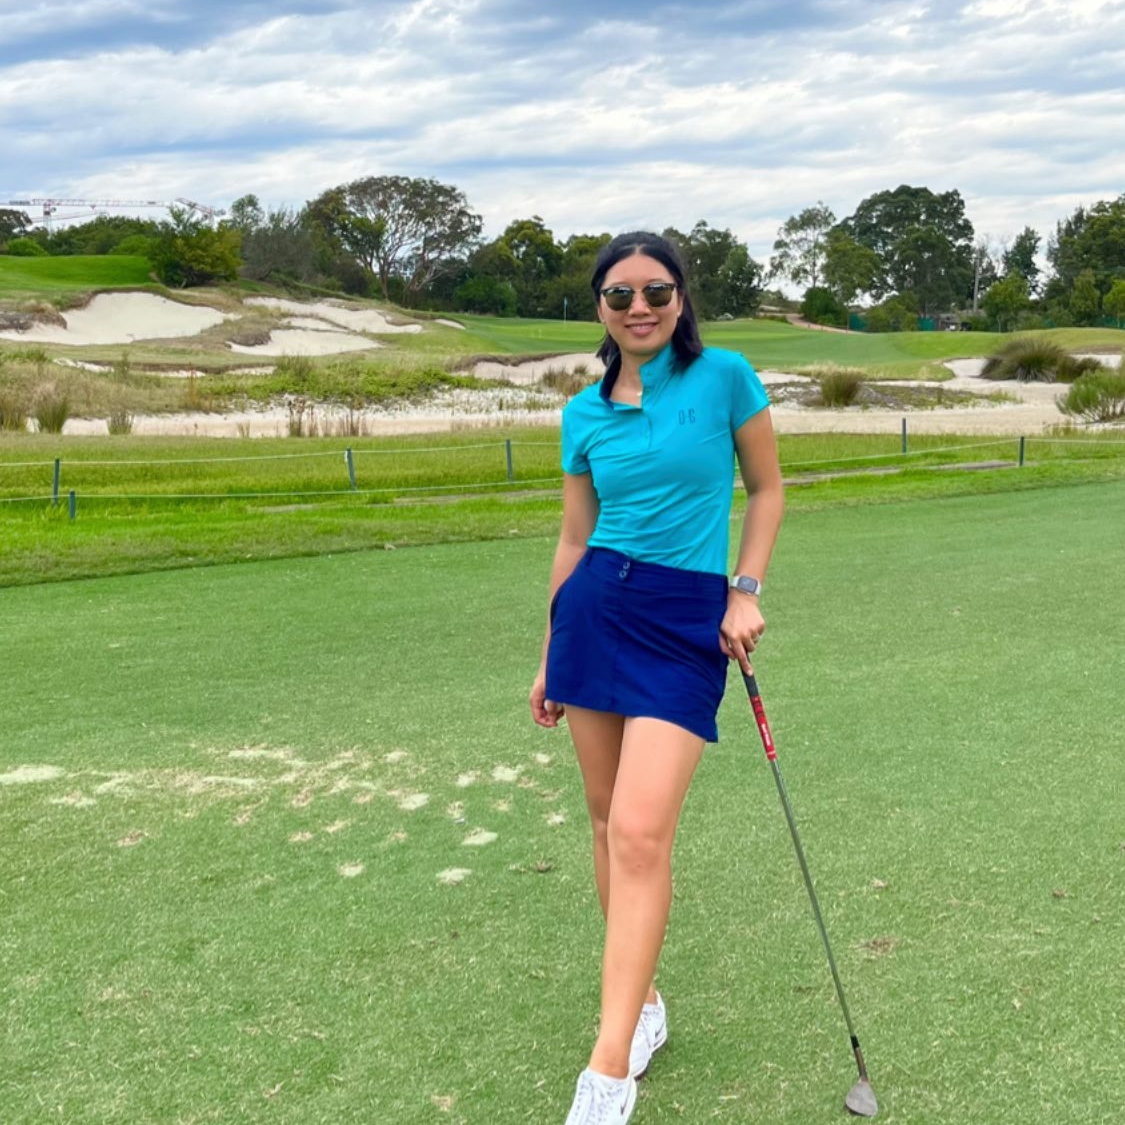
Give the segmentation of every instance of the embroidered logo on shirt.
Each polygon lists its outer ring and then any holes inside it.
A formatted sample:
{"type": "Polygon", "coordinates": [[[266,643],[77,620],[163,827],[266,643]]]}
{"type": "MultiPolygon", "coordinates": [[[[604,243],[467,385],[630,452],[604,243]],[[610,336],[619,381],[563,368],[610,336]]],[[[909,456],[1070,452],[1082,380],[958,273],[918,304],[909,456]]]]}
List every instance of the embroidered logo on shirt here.
{"type": "Polygon", "coordinates": [[[679,423],[682,425],[687,424],[695,424],[696,420],[696,414],[694,408],[690,408],[686,410],[680,410],[678,416],[679,423]]]}

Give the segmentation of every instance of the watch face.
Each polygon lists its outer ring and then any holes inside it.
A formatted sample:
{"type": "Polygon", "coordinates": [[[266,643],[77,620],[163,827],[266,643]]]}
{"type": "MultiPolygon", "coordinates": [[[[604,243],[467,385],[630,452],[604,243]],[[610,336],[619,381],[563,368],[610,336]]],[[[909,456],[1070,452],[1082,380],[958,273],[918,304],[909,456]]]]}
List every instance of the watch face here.
{"type": "Polygon", "coordinates": [[[739,590],[748,594],[757,594],[760,588],[760,583],[755,579],[747,577],[739,577],[736,582],[736,585],[739,590]]]}

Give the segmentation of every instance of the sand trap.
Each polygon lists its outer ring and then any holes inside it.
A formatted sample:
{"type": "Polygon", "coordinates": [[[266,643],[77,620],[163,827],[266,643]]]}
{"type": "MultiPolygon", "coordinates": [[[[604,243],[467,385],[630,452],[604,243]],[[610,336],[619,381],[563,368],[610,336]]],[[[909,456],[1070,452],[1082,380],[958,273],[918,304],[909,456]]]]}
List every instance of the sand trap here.
{"type": "Polygon", "coordinates": [[[303,318],[315,317],[353,332],[366,332],[378,334],[415,333],[422,332],[421,324],[393,324],[386,315],[375,309],[357,309],[328,302],[308,303],[269,297],[253,297],[246,300],[246,305],[272,308],[291,313],[303,318]]]}
{"type": "Polygon", "coordinates": [[[228,315],[213,308],[182,304],[150,293],[116,293],[96,295],[85,308],[65,312],[66,327],[38,323],[26,332],[0,332],[0,338],[29,342],[75,345],[101,345],[130,343],[135,341],[193,336],[228,319],[228,315]]]}
{"type": "Polygon", "coordinates": [[[377,349],[384,345],[366,337],[344,332],[294,328],[282,328],[272,332],[267,343],[260,345],[248,345],[228,344],[231,350],[242,354],[270,356],[321,356],[377,349]]]}
{"type": "Polygon", "coordinates": [[[452,320],[441,318],[436,318],[435,323],[448,327],[460,330],[466,330],[466,326],[458,322],[452,320]]]}
{"type": "Polygon", "coordinates": [[[508,364],[497,361],[481,361],[474,365],[472,373],[476,378],[506,380],[517,385],[537,384],[547,372],[562,372],[571,373],[583,367],[592,378],[600,378],[604,371],[604,366],[592,353],[572,353],[541,359],[530,360],[516,364],[508,364]]]}

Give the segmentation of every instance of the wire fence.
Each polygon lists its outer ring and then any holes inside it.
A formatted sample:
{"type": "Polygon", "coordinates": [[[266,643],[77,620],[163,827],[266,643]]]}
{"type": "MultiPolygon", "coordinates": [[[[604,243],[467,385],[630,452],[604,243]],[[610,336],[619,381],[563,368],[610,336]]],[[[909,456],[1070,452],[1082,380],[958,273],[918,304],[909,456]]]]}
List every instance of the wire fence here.
{"type": "MultiPolygon", "coordinates": [[[[66,459],[60,457],[44,461],[0,462],[0,470],[43,470],[51,475],[51,492],[36,491],[26,495],[0,496],[0,505],[48,504],[57,508],[65,497],[71,519],[76,518],[79,498],[84,502],[225,501],[252,501],[286,499],[365,498],[477,493],[486,494],[513,488],[554,488],[562,485],[562,474],[518,476],[515,453],[519,448],[559,450],[559,441],[504,441],[439,446],[273,453],[226,457],[196,457],[153,459],[66,459]],[[82,489],[64,487],[64,470],[123,470],[166,468],[177,471],[186,467],[328,459],[342,459],[344,466],[339,485],[320,487],[285,487],[282,483],[264,490],[233,488],[216,491],[120,491],[86,482],[82,489]],[[496,477],[470,481],[445,479],[431,484],[361,482],[357,475],[357,460],[365,458],[410,457],[432,454],[456,454],[471,451],[503,452],[503,470],[497,457],[496,477]]],[[[801,473],[805,482],[811,477],[880,471],[885,473],[887,465],[904,467],[947,456],[962,457],[970,451],[1007,448],[1012,455],[997,464],[1024,467],[1030,444],[1112,449],[1125,455],[1125,438],[1076,438],[1041,436],[1023,436],[909,449],[905,418],[900,449],[881,453],[782,461],[783,475],[801,473]]],[[[540,467],[542,456],[531,459],[540,467]]]]}

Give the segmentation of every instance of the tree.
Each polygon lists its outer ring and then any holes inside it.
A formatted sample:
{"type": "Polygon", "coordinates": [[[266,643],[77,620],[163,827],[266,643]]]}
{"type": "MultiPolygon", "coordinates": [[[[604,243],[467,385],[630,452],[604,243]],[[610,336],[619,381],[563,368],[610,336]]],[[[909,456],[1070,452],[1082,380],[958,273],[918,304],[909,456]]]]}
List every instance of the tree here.
{"type": "Polygon", "coordinates": [[[986,234],[976,239],[973,249],[973,277],[971,309],[975,314],[979,307],[981,291],[985,291],[996,281],[1000,279],[990,238],[986,234]]]}
{"type": "Polygon", "coordinates": [[[12,209],[0,208],[0,245],[11,239],[23,236],[32,227],[32,222],[30,218],[25,212],[12,209]]]}
{"type": "Polygon", "coordinates": [[[857,242],[875,251],[881,267],[871,291],[878,299],[891,291],[902,295],[920,285],[924,288],[917,295],[922,312],[939,311],[950,303],[969,300],[973,279],[973,227],[964,214],[964,200],[957,190],[936,194],[927,188],[902,185],[895,190],[876,193],[861,202],[853,215],[839,223],[840,228],[857,242]]]}
{"type": "Polygon", "coordinates": [[[846,326],[849,314],[830,289],[822,287],[811,287],[805,292],[800,309],[802,318],[810,322],[840,327],[846,326]]]}
{"type": "Polygon", "coordinates": [[[469,210],[464,195],[456,188],[431,179],[417,179],[400,176],[366,177],[328,190],[307,206],[309,218],[330,248],[341,250],[377,277],[384,299],[388,299],[392,277],[402,278],[406,296],[417,294],[470,249],[483,228],[481,217],[469,210]]]}
{"type": "MultiPolygon", "coordinates": [[[[255,280],[275,279],[308,282],[317,275],[317,247],[314,235],[302,212],[283,207],[265,214],[251,207],[239,214],[235,214],[239,201],[232,208],[232,227],[241,233],[242,275],[255,280]]],[[[253,196],[245,197],[257,204],[253,196]]]]}
{"type": "Polygon", "coordinates": [[[1088,270],[1092,273],[1095,285],[1101,295],[1107,293],[1116,279],[1125,277],[1125,193],[1116,199],[1100,201],[1089,208],[1078,207],[1072,215],[1057,224],[1056,231],[1048,243],[1047,256],[1055,274],[1048,285],[1045,295],[1050,299],[1065,299],[1077,282],[1079,275],[1088,270]]]}
{"type": "Polygon", "coordinates": [[[821,285],[827,238],[837,219],[827,204],[819,202],[788,218],[779,231],[773,246],[773,256],[770,261],[769,274],[771,279],[779,276],[787,277],[796,284],[815,289],[821,285]]]}
{"type": "Polygon", "coordinates": [[[173,208],[170,212],[170,220],[160,224],[160,234],[154,241],[151,260],[158,274],[166,284],[178,287],[201,285],[222,280],[232,281],[236,279],[241,262],[240,254],[241,232],[231,227],[210,228],[203,219],[195,216],[190,211],[173,208]]]}
{"type": "Polygon", "coordinates": [[[1029,293],[1037,292],[1040,269],[1035,260],[1041,240],[1040,236],[1032,227],[1025,227],[1002,256],[1002,266],[1005,276],[1016,272],[1026,280],[1029,293]]]}
{"type": "Polygon", "coordinates": [[[258,198],[255,194],[251,193],[239,198],[231,205],[228,218],[223,222],[240,230],[244,236],[258,229],[264,225],[266,218],[258,198]]]}
{"type": "Polygon", "coordinates": [[[916,296],[922,316],[942,311],[965,300],[972,268],[958,253],[957,247],[934,225],[925,225],[908,230],[892,248],[896,263],[895,270],[897,286],[902,293],[911,292],[916,296]]]}
{"type": "Polygon", "coordinates": [[[561,273],[547,285],[547,306],[550,316],[584,320],[596,320],[596,307],[590,287],[590,281],[598,253],[611,239],[609,232],[595,235],[587,234],[570,236],[561,246],[563,253],[561,273]]]}
{"type": "Polygon", "coordinates": [[[745,247],[730,230],[718,230],[709,226],[706,221],[699,221],[687,235],[670,227],[662,233],[679,248],[686,267],[688,283],[696,313],[700,320],[714,319],[720,316],[736,317],[750,315],[756,309],[760,299],[762,269],[759,263],[752,259],[745,247]]]}
{"type": "Polygon", "coordinates": [[[1103,300],[1103,308],[1106,315],[1114,318],[1118,327],[1122,327],[1122,323],[1125,319],[1125,279],[1117,279],[1113,284],[1103,300]]]}
{"type": "Polygon", "coordinates": [[[1029,287],[1026,279],[1021,273],[1013,271],[1004,278],[992,284],[982,298],[982,309],[996,324],[999,331],[1004,332],[1012,328],[1018,314],[1031,306],[1029,287]]]}
{"type": "Polygon", "coordinates": [[[1087,269],[1078,274],[1071,290],[1069,304],[1070,311],[1076,323],[1080,325],[1093,325],[1101,314],[1102,301],[1097,285],[1093,269],[1087,269]]]}
{"type": "Polygon", "coordinates": [[[565,254],[539,215],[511,222],[497,241],[495,261],[503,265],[516,292],[518,316],[541,317],[548,315],[547,300],[547,287],[549,282],[560,275],[565,254]]]}
{"type": "Polygon", "coordinates": [[[879,258],[874,250],[859,243],[844,230],[838,227],[827,234],[823,267],[824,283],[842,305],[849,305],[862,293],[870,292],[876,284],[880,268],[879,258]]]}

